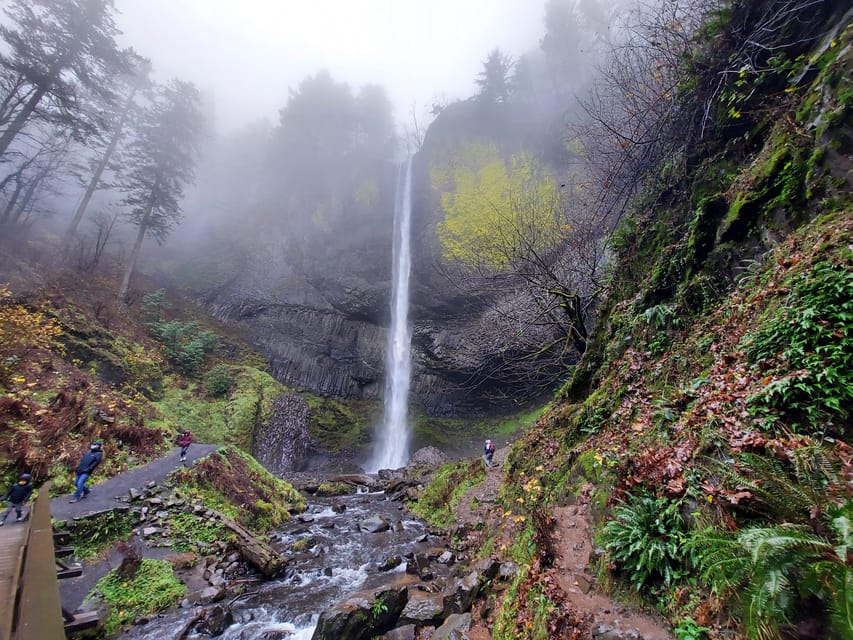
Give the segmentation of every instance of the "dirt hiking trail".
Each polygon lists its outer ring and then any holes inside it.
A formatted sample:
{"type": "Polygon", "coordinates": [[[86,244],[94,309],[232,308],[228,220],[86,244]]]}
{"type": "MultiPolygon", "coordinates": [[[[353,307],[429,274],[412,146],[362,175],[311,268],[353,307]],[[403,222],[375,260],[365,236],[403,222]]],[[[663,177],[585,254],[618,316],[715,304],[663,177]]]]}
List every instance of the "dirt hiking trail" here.
{"type": "MultiPolygon", "coordinates": [[[[590,535],[589,508],[583,496],[575,505],[555,508],[553,514],[555,521],[553,539],[556,556],[552,570],[562,590],[567,594],[567,601],[582,614],[590,617],[592,636],[595,640],[672,640],[673,636],[662,622],[649,615],[633,611],[624,605],[595,590],[595,578],[587,572],[592,546],[590,535]]],[[[497,450],[494,457],[496,466],[487,470],[486,480],[469,492],[461,502],[458,510],[460,522],[472,526],[484,521],[496,505],[501,480],[503,476],[502,468],[509,452],[509,446],[497,450]]],[[[490,640],[489,630],[484,621],[478,621],[466,635],[467,640],[490,640]]]]}

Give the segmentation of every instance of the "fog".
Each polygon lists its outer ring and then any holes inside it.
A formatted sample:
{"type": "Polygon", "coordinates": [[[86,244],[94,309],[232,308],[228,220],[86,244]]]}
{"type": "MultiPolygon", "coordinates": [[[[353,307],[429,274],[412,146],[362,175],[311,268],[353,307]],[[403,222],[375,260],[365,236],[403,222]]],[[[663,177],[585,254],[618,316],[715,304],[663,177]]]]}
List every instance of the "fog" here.
{"type": "Polygon", "coordinates": [[[153,61],[156,80],[178,77],[195,83],[213,105],[213,129],[224,133],[264,116],[276,122],[278,110],[285,104],[289,92],[301,79],[322,69],[355,88],[367,83],[383,84],[390,96],[398,124],[408,121],[413,104],[422,113],[434,100],[450,101],[469,97],[474,91],[474,81],[489,50],[498,47],[513,57],[536,47],[543,32],[543,4],[530,0],[433,0],[426,2],[403,0],[117,0],[117,24],[124,33],[120,41],[153,61]]]}

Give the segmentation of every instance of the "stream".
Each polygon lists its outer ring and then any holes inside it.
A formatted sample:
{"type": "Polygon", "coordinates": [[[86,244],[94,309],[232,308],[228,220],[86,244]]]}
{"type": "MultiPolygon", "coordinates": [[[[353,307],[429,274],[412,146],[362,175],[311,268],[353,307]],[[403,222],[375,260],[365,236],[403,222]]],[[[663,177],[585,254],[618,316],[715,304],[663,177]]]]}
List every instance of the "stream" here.
{"type": "MultiPolygon", "coordinates": [[[[311,498],[308,510],[270,534],[274,548],[291,559],[282,578],[247,587],[250,594],[238,600],[231,607],[235,622],[218,638],[226,640],[310,640],[320,613],[347,594],[387,582],[387,574],[379,571],[378,566],[388,557],[426,550],[434,543],[418,540],[425,538],[426,527],[401,508],[399,503],[388,500],[382,491],[329,498],[311,498]],[[359,523],[373,516],[384,516],[393,527],[388,531],[373,533],[360,530],[359,523]],[[294,554],[288,550],[296,541],[313,537],[313,545],[306,552],[294,554]]],[[[151,618],[150,622],[129,629],[119,637],[137,640],[172,640],[195,613],[195,608],[171,611],[151,618]]],[[[405,561],[391,572],[405,572],[405,561]]],[[[186,638],[210,637],[191,632],[186,638]]],[[[228,604],[228,598],[219,604],[228,604]]]]}

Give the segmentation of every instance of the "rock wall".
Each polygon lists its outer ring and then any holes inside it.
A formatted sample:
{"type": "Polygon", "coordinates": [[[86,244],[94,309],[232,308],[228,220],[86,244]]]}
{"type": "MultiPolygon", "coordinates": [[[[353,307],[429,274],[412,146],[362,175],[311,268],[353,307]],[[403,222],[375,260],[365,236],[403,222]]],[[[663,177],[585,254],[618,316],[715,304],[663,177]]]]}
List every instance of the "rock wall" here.
{"type": "Polygon", "coordinates": [[[302,397],[294,393],[282,393],[273,403],[272,417],[267,425],[257,431],[252,454],[267,470],[276,475],[281,475],[286,472],[299,471],[304,469],[307,461],[310,444],[310,437],[308,431],[308,405],[302,397]]]}
{"type": "MultiPolygon", "coordinates": [[[[394,168],[388,166],[385,191],[372,212],[338,226],[294,234],[283,228],[260,226],[228,241],[228,255],[206,262],[203,276],[190,283],[193,291],[218,319],[243,330],[249,341],[270,360],[272,374],[283,383],[322,395],[370,400],[382,398],[384,392],[386,335],[390,320],[394,168]]],[[[435,228],[442,219],[441,194],[434,191],[429,180],[430,163],[446,152],[445,145],[473,127],[479,136],[501,136],[501,127],[482,128],[473,101],[448,107],[431,127],[424,147],[415,158],[413,177],[411,312],[413,327],[413,362],[412,399],[433,416],[484,415],[501,409],[495,398],[506,397],[506,408],[516,408],[512,400],[529,399],[529,389],[517,384],[492,390],[487,373],[500,367],[507,352],[537,351],[549,336],[530,335],[507,350],[508,329],[500,335],[500,304],[514,304],[504,292],[462,290],[442,273],[442,251],[435,228]]]]}

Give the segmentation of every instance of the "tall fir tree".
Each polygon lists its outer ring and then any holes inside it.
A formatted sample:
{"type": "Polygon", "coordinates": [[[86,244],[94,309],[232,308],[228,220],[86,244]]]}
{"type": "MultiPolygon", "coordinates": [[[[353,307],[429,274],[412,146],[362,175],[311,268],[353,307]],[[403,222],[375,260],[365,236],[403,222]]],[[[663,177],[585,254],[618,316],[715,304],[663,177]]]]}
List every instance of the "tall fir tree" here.
{"type": "Polygon", "coordinates": [[[120,33],[114,22],[114,0],[12,0],[5,12],[10,23],[0,26],[0,37],[5,43],[5,50],[0,55],[0,73],[3,77],[0,87],[5,93],[0,99],[3,129],[0,135],[0,156],[6,153],[12,143],[34,118],[74,131],[79,138],[98,129],[98,122],[86,105],[92,95],[111,104],[114,99],[112,84],[116,74],[127,70],[129,62],[127,55],[117,47],[116,38],[120,33]]]}
{"type": "Polygon", "coordinates": [[[130,144],[121,188],[125,193],[124,204],[130,207],[129,218],[138,230],[119,292],[120,299],[127,301],[131,280],[144,238],[149,235],[162,244],[181,217],[180,201],[185,187],[193,181],[195,166],[204,125],[199,92],[192,83],[175,80],[161,88],[143,118],[137,138],[130,144]]]}

